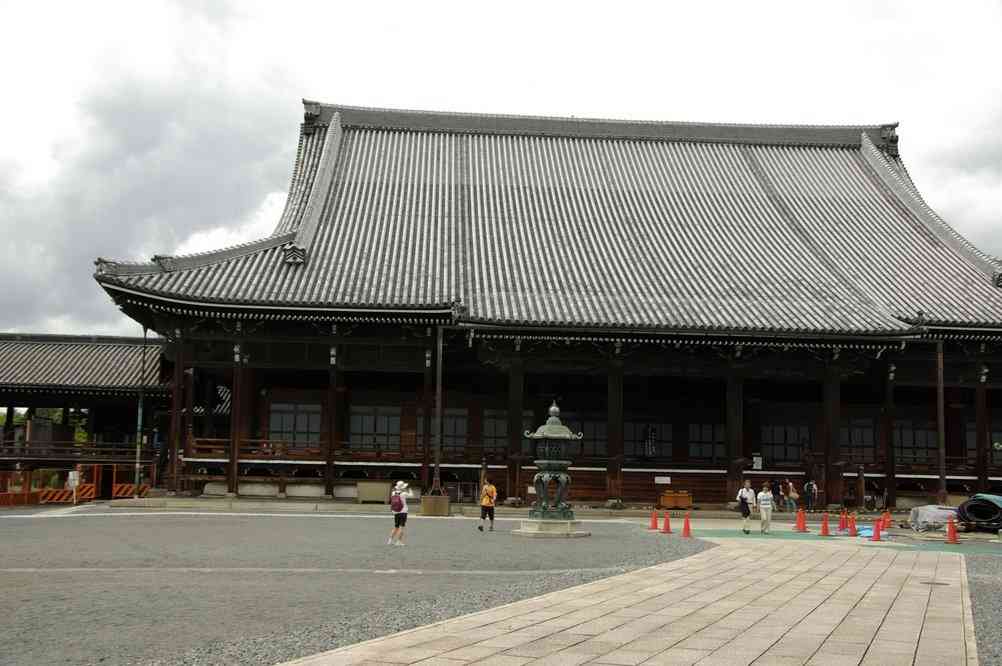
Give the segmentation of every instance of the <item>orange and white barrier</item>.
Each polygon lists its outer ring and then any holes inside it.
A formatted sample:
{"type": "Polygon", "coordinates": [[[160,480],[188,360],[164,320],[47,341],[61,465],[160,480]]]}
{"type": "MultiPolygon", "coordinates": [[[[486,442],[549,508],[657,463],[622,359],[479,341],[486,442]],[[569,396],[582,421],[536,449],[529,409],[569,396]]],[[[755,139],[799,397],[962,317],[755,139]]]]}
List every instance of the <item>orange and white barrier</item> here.
{"type": "Polygon", "coordinates": [[[139,497],[145,497],[149,490],[149,486],[141,483],[138,487],[138,493],[136,492],[137,486],[134,484],[113,484],[113,498],[130,498],[135,496],[138,494],[139,497]]]}

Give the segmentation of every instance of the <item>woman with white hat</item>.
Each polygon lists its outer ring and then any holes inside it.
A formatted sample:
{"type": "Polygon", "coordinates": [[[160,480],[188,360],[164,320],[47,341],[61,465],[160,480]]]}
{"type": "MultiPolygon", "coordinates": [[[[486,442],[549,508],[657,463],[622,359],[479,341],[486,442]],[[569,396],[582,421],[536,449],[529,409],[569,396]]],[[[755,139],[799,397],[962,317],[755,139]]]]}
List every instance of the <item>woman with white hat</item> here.
{"type": "Polygon", "coordinates": [[[406,525],[408,513],[407,498],[412,496],[408,484],[401,480],[397,481],[391,493],[390,502],[390,507],[394,517],[394,527],[387,541],[387,545],[393,545],[404,546],[404,530],[406,525]]]}

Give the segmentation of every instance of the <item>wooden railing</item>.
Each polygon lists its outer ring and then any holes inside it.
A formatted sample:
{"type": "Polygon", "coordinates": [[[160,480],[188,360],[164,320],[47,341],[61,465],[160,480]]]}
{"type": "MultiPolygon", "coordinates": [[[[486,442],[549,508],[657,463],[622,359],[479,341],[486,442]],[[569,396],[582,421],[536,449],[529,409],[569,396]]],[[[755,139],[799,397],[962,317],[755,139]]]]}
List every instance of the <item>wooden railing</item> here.
{"type": "MultiPolygon", "coordinates": [[[[112,445],[108,444],[64,442],[39,442],[26,442],[10,443],[0,448],[0,460],[23,462],[51,462],[87,464],[105,463],[110,464],[125,464],[134,462],[136,457],[135,445],[123,444],[112,445]]],[[[149,448],[141,448],[140,453],[140,462],[148,464],[155,459],[155,452],[149,448]]]]}

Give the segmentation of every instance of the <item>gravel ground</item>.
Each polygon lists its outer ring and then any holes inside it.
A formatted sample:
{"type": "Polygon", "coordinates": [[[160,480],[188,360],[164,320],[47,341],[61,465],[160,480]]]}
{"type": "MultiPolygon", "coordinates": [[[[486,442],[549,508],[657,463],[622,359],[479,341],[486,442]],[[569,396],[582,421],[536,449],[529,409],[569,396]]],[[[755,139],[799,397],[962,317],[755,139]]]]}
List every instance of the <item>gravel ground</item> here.
{"type": "Polygon", "coordinates": [[[983,666],[994,665],[1002,665],[1002,630],[999,625],[1002,620],[1002,546],[999,555],[965,555],[978,648],[979,661],[983,666]]]}
{"type": "Polygon", "coordinates": [[[498,521],[498,532],[480,534],[474,520],[411,519],[407,548],[385,546],[388,519],[321,516],[102,515],[87,512],[64,518],[0,519],[0,584],[8,607],[16,609],[0,626],[0,664],[269,664],[330,649],[699,552],[708,546],[701,542],[649,534],[638,524],[588,523],[592,538],[571,541],[527,540],[510,536],[514,521],[498,521]]]}

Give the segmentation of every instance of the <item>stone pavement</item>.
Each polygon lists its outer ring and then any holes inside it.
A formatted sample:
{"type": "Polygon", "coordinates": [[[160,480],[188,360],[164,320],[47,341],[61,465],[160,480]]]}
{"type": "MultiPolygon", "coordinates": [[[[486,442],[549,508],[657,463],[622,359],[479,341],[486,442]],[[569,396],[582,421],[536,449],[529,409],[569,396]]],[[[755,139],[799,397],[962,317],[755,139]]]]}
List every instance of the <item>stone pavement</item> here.
{"type": "Polygon", "coordinates": [[[922,551],[830,541],[781,541],[717,538],[718,547],[694,556],[290,662],[298,666],[332,666],[345,664],[510,665],[632,664],[769,665],[804,664],[834,666],[849,664],[892,666],[899,664],[970,666],[978,661],[963,555],[922,551]]]}

